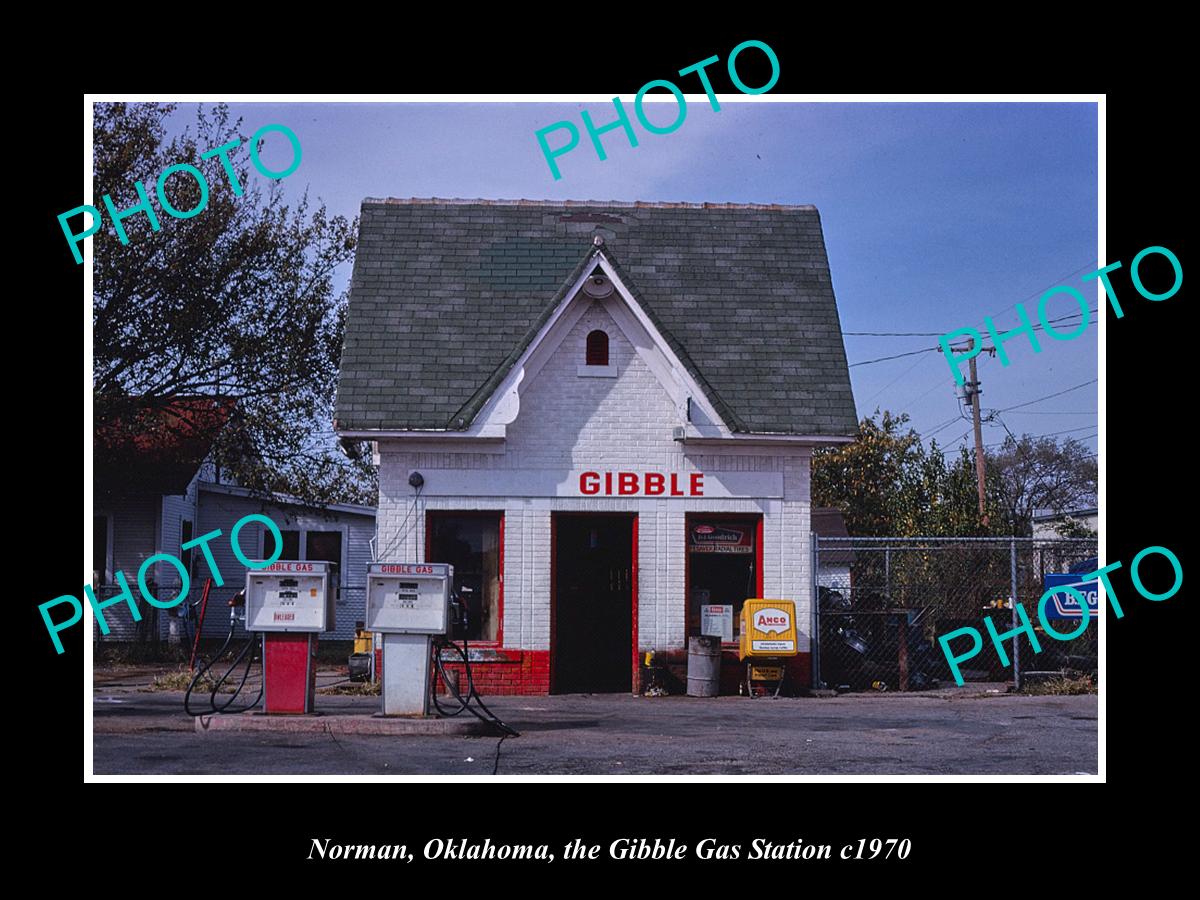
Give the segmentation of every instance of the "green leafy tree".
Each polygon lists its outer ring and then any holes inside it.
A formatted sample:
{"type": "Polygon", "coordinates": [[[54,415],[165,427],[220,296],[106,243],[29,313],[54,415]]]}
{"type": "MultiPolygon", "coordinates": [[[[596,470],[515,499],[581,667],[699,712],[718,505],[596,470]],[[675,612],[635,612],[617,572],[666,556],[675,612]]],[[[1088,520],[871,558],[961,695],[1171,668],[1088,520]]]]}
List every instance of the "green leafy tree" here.
{"type": "Polygon", "coordinates": [[[1066,518],[1066,519],[1053,525],[1053,529],[1059,537],[1066,538],[1093,538],[1097,536],[1097,532],[1082,521],[1072,518],[1066,518]]]}
{"type": "MultiPolygon", "coordinates": [[[[160,230],[155,232],[142,212],[123,220],[130,242],[121,244],[108,218],[94,237],[94,388],[96,423],[146,421],[145,412],[170,408],[179,397],[220,396],[235,401],[235,415],[213,435],[215,460],[242,485],[261,492],[284,491],[313,503],[340,501],[375,503],[376,487],[368,453],[355,462],[339,453],[330,423],[347,298],[334,287],[334,272],[353,258],[357,222],[329,215],[322,204],[313,209],[306,194],[293,204],[286,203],[280,185],[251,167],[246,137],[225,106],[198,109],[194,127],[168,138],[168,121],[176,105],[109,103],[94,106],[95,197],[110,194],[119,211],[139,202],[134,183],[141,180],[152,199],[158,175],[170,165],[186,162],[203,171],[209,190],[207,206],[192,218],[176,219],[159,210],[160,230]],[[242,193],[237,196],[218,158],[201,161],[202,152],[239,140],[229,158],[242,193]]],[[[190,211],[202,201],[196,180],[180,172],[166,181],[165,192],[173,208],[190,211]]]]}
{"type": "Polygon", "coordinates": [[[1095,505],[1097,476],[1096,459],[1079,443],[1071,439],[1060,444],[1052,438],[1011,437],[996,452],[985,456],[987,527],[980,522],[974,453],[964,447],[950,461],[934,440],[926,449],[916,431],[906,427],[910,417],[877,410],[874,415],[861,421],[859,438],[848,445],[818,450],[813,456],[812,491],[814,505],[840,508],[850,534],[858,536],[943,536],[1030,535],[1033,512],[1046,509],[1058,512],[1095,505]]]}
{"type": "Polygon", "coordinates": [[[906,427],[909,415],[876,410],[874,415],[861,421],[859,439],[841,447],[820,449],[813,455],[812,488],[814,506],[833,506],[842,511],[849,533],[859,536],[897,536],[920,535],[951,536],[987,534],[995,529],[985,529],[979,522],[973,460],[965,451],[953,464],[948,464],[942,451],[934,441],[927,450],[914,430],[906,427]]]}

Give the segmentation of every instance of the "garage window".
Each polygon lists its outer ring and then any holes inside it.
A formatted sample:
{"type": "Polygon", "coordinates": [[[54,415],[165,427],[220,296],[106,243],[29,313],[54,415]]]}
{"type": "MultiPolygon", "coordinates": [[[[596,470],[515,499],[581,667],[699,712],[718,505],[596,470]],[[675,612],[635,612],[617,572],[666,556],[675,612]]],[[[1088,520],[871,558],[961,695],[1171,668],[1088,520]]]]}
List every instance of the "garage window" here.
{"type": "Polygon", "coordinates": [[[687,622],[689,635],[699,635],[705,607],[710,607],[710,621],[715,612],[720,619],[718,607],[728,607],[732,617],[732,640],[736,641],[741,610],[745,599],[762,596],[761,545],[762,517],[693,514],[687,516],[687,575],[688,597],[687,622]]]}
{"type": "MultiPolygon", "coordinates": [[[[302,559],[300,548],[300,530],[281,530],[282,540],[282,551],[278,558],[287,561],[298,561],[302,559]]],[[[274,554],[276,545],[274,535],[269,529],[263,528],[263,559],[270,559],[274,554]]]]}
{"type": "MultiPolygon", "coordinates": [[[[330,583],[345,588],[342,566],[343,544],[343,531],[335,530],[281,529],[283,549],[279,559],[301,561],[326,561],[333,564],[335,576],[330,583]]],[[[269,529],[263,528],[263,559],[269,559],[274,552],[275,544],[274,536],[269,529]]]]}
{"type": "Polygon", "coordinates": [[[452,636],[456,639],[466,638],[471,641],[498,642],[501,638],[502,600],[502,544],[503,522],[501,512],[471,513],[431,513],[428,520],[427,562],[444,563],[454,566],[455,585],[468,611],[468,625],[466,629],[456,625],[452,636]]]}

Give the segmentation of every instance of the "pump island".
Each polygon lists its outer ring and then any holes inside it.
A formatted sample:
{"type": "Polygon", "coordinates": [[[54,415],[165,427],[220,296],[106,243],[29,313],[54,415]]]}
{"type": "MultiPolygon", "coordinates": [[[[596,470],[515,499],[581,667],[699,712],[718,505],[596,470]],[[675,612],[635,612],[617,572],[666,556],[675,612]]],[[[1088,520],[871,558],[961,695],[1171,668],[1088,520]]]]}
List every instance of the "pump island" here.
{"type": "MultiPolygon", "coordinates": [[[[368,444],[380,474],[375,563],[447,565],[461,599],[474,681],[482,693],[640,692],[645,685],[647,652],[683,667],[689,637],[701,634],[702,615],[719,606],[737,624],[747,598],[794,603],[796,654],[785,659],[790,683],[811,685],[813,601],[810,457],[815,448],[849,442],[857,432],[855,409],[819,214],[812,206],[706,203],[368,199],[362,209],[335,411],[335,428],[349,452],[368,444]]],[[[725,632],[720,652],[736,662],[739,634],[725,632]]]]}

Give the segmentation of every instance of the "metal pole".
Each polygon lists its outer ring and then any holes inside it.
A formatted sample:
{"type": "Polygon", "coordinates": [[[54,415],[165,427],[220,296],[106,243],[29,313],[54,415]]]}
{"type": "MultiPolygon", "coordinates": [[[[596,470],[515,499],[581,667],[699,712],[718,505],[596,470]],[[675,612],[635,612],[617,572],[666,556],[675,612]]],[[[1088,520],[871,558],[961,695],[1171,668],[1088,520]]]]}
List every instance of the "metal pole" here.
{"type": "Polygon", "coordinates": [[[818,579],[819,557],[819,536],[814,532],[811,536],[812,551],[811,556],[812,564],[811,589],[812,593],[811,600],[812,605],[810,647],[810,651],[812,670],[811,681],[813,688],[820,688],[825,687],[820,678],[819,657],[819,636],[820,632],[819,617],[819,583],[818,579]]]}
{"type": "Polygon", "coordinates": [[[976,359],[973,355],[969,361],[970,381],[973,427],[974,434],[978,500],[978,509],[981,523],[986,528],[989,523],[985,510],[985,463],[981,428],[980,399],[981,392],[977,374],[976,359]]]}
{"type": "MultiPolygon", "coordinates": [[[[1014,629],[1018,627],[1017,608],[1017,554],[1016,541],[1015,537],[1010,539],[1010,564],[1012,619],[1012,625],[1014,629]]],[[[1013,642],[1013,685],[1014,691],[1019,691],[1021,686],[1020,667],[1020,639],[1018,635],[1013,642]]]]}
{"type": "Polygon", "coordinates": [[[890,581],[890,548],[885,548],[885,593],[887,604],[890,608],[891,604],[890,581]]]}

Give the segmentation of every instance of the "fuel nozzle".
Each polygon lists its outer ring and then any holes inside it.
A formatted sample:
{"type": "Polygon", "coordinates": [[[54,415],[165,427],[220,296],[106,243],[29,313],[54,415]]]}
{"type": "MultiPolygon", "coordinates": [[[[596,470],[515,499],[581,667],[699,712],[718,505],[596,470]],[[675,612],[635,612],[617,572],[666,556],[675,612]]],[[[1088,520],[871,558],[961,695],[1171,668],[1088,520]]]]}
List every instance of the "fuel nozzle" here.
{"type": "Polygon", "coordinates": [[[463,595],[473,593],[473,588],[466,586],[461,586],[451,597],[451,617],[452,625],[465,630],[468,626],[468,605],[466,599],[463,595]]]}
{"type": "Polygon", "coordinates": [[[242,589],[227,601],[230,611],[230,617],[231,627],[234,622],[240,621],[245,622],[245,589],[242,589]]]}

